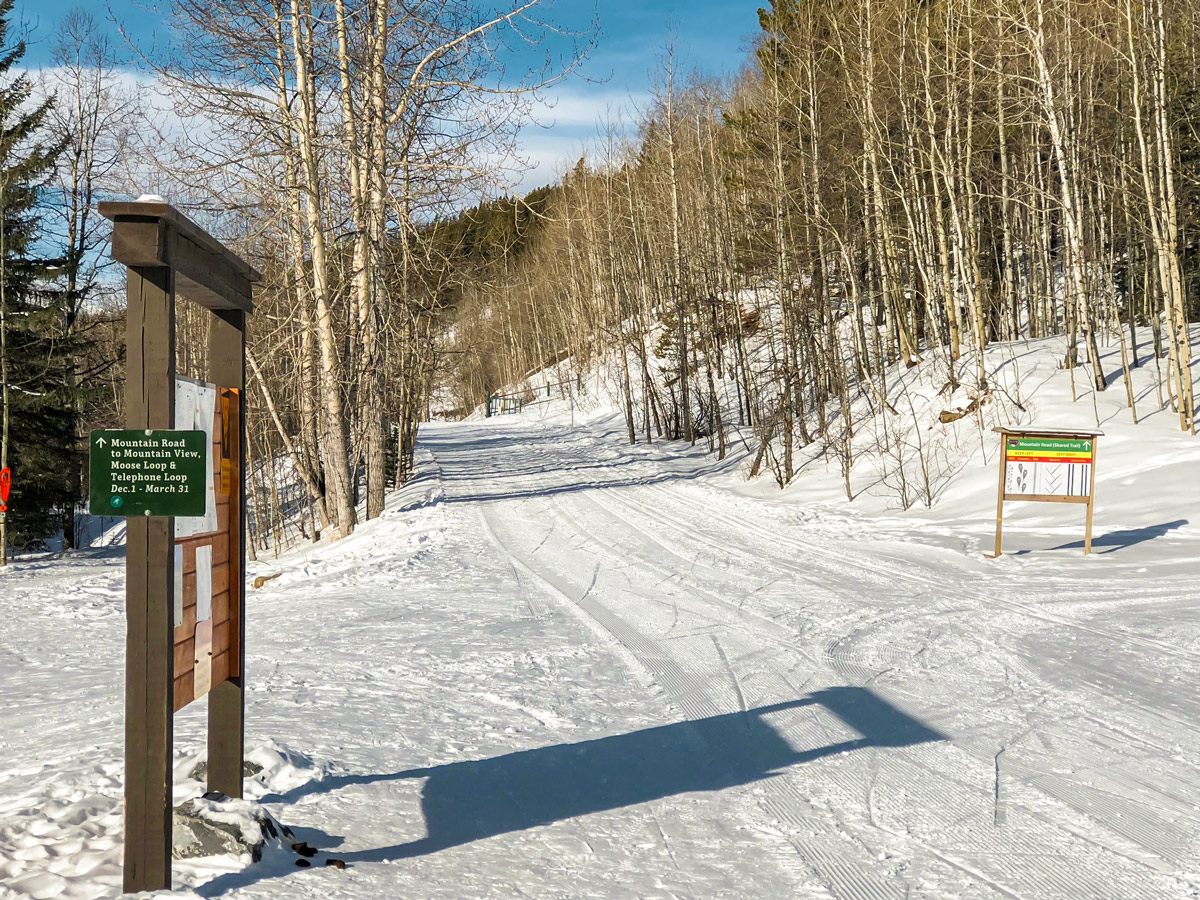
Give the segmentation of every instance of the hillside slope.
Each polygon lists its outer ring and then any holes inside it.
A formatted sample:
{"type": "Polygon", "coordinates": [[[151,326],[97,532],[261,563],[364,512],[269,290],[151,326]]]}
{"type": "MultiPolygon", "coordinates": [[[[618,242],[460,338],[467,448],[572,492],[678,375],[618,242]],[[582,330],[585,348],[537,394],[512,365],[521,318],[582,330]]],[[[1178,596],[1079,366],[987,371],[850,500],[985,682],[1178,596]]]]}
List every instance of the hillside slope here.
{"type": "MultiPolygon", "coordinates": [[[[728,452],[726,460],[717,460],[712,437],[699,437],[694,448],[676,440],[664,443],[663,459],[682,453],[680,466],[701,466],[709,482],[744,496],[822,511],[824,517],[844,517],[880,535],[896,534],[981,555],[992,551],[1000,443],[995,426],[1097,429],[1105,432],[1097,447],[1096,548],[1100,555],[1142,542],[1154,561],[1164,564],[1186,559],[1200,533],[1200,489],[1195,487],[1200,468],[1200,439],[1180,430],[1178,416],[1160,403],[1159,373],[1167,361],[1155,362],[1150,344],[1140,346],[1131,386],[1138,419],[1134,425],[1117,344],[1102,345],[1101,357],[1109,387],[1101,394],[1092,389],[1087,367],[1070,372],[1062,367],[1063,340],[1058,337],[994,345],[984,360],[990,387],[976,409],[978,393],[968,388],[977,365],[967,356],[953,364],[960,387],[951,390],[948,375],[951,363],[934,350],[916,368],[892,367],[885,382],[853,400],[849,475],[843,463],[847,441],[845,420],[831,411],[823,432],[815,415],[808,422],[813,441],[796,449],[794,479],[781,490],[770,463],[778,452],[777,441],[763,458],[757,477],[750,474],[759,449],[759,434],[739,421],[734,384],[721,383],[728,452]],[[959,417],[953,422],[940,421],[945,412],[959,417]]],[[[535,400],[519,417],[558,425],[579,421],[605,430],[613,443],[626,444],[618,360],[611,354],[597,362],[569,393],[556,385],[574,385],[570,359],[508,390],[535,400]],[[555,383],[547,398],[542,385],[555,383]]],[[[1005,546],[1017,551],[1048,550],[1082,540],[1082,509],[1045,504],[1008,504],[1005,521],[1005,546]]],[[[1193,342],[1200,346],[1200,326],[1195,327],[1193,342]]]]}

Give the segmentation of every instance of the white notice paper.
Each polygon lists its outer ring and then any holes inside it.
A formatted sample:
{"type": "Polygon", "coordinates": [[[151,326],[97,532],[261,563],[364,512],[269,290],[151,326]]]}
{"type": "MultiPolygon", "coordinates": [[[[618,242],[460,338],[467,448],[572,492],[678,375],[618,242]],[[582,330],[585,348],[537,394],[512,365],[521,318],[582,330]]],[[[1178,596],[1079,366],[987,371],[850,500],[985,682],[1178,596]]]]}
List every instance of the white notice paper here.
{"type": "Polygon", "coordinates": [[[216,498],[214,480],[214,469],[211,446],[214,436],[214,423],[218,393],[216,385],[200,383],[187,378],[177,377],[175,383],[175,430],[201,430],[208,436],[206,455],[206,504],[204,517],[175,517],[175,538],[183,538],[217,531],[216,498]]]}
{"type": "Polygon", "coordinates": [[[198,622],[194,634],[194,659],[193,674],[194,698],[199,698],[208,693],[211,688],[212,647],[213,625],[211,619],[203,622],[198,622]]]}
{"type": "Polygon", "coordinates": [[[211,545],[196,546],[196,570],[197,600],[196,619],[198,623],[212,618],[212,565],[213,549],[211,545]]]}
{"type": "Polygon", "coordinates": [[[176,628],[183,624],[184,591],[183,587],[184,567],[184,548],[178,544],[174,548],[173,623],[176,628]]]}

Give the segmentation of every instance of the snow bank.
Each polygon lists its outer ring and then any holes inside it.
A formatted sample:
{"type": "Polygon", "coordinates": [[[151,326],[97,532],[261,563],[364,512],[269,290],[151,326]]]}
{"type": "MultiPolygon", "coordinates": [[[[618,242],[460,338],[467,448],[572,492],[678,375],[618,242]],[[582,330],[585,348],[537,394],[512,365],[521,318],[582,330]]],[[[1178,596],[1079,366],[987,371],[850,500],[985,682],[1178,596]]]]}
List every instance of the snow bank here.
{"type": "MultiPolygon", "coordinates": [[[[719,384],[727,427],[728,459],[717,461],[710,438],[699,438],[696,449],[671,441],[650,452],[665,466],[701,467],[708,481],[744,496],[805,509],[822,508],[822,515],[856,521],[863,534],[925,541],[982,557],[992,549],[1000,441],[995,426],[1100,429],[1095,510],[1095,553],[1102,555],[1153,538],[1154,552],[1145,562],[1166,563],[1187,558],[1200,532],[1198,475],[1200,471],[1200,441],[1179,429],[1177,414],[1160,402],[1159,371],[1168,361],[1155,359],[1149,341],[1139,346],[1131,384],[1138,421],[1134,425],[1116,338],[1102,344],[1101,357],[1108,388],[1097,393],[1087,368],[1064,369],[1065,340],[1061,337],[992,344],[984,357],[989,389],[982,394],[972,388],[979,365],[970,353],[953,362],[937,349],[925,351],[922,363],[910,369],[896,364],[881,385],[853,397],[850,429],[834,402],[827,411],[829,427],[821,434],[815,414],[808,423],[813,442],[796,445],[793,480],[781,491],[770,465],[780,465],[781,448],[774,444],[757,479],[748,475],[760,443],[755,430],[740,419],[735,386],[729,381],[719,384]]],[[[553,397],[511,419],[563,425],[575,420],[603,428],[615,447],[628,444],[622,404],[619,355],[609,354],[581,378],[588,389],[570,398],[553,397]]],[[[1081,551],[1083,532],[1081,507],[1040,503],[1008,503],[1005,512],[1005,547],[1017,551],[1081,551]]],[[[571,360],[530,379],[530,385],[563,378],[571,360]]],[[[621,450],[631,457],[644,456],[645,446],[621,450]]],[[[1194,342],[1200,342],[1200,326],[1194,327],[1194,342]]]]}
{"type": "MultiPolygon", "coordinates": [[[[65,761],[0,773],[4,793],[0,797],[0,898],[90,900],[120,895],[122,880],[122,762],[94,748],[86,755],[109,757],[107,761],[87,766],[65,761]],[[14,782],[23,783],[25,790],[13,792],[14,782]]],[[[286,857],[289,865],[296,855],[282,833],[264,834],[263,823],[269,821],[257,799],[285,793],[323,776],[323,772],[306,759],[270,740],[251,749],[246,760],[262,768],[246,782],[249,800],[203,799],[205,788],[196,771],[205,758],[202,753],[175,752],[174,799],[176,806],[187,804],[197,817],[226,825],[240,835],[243,846],[264,845],[267,860],[286,857]]],[[[194,884],[208,881],[217,874],[238,871],[251,862],[249,850],[175,861],[175,880],[194,884]]],[[[195,897],[192,893],[159,895],[195,897]]]]}

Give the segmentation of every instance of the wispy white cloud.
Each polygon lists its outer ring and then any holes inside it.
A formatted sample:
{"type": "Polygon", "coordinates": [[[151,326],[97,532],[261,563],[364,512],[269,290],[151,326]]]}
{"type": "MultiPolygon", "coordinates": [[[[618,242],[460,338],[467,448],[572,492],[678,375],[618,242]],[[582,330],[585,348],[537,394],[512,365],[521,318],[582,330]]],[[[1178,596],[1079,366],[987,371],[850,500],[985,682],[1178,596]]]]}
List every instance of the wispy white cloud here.
{"type": "Polygon", "coordinates": [[[599,85],[590,89],[576,86],[563,87],[545,94],[532,110],[536,121],[549,128],[580,130],[594,133],[604,120],[631,122],[636,116],[638,110],[646,104],[648,95],[643,92],[631,92],[599,85]]]}
{"type": "Polygon", "coordinates": [[[508,171],[506,179],[515,193],[521,194],[556,181],[596,144],[602,140],[607,130],[628,134],[635,132],[640,111],[650,101],[647,93],[624,91],[602,85],[589,87],[572,85],[558,88],[542,96],[532,109],[532,121],[521,128],[516,141],[516,157],[503,161],[508,171]]]}
{"type": "MultiPolygon", "coordinates": [[[[651,101],[646,91],[631,91],[604,84],[572,84],[555,86],[541,94],[530,106],[531,119],[519,129],[513,154],[488,160],[502,169],[492,183],[492,192],[507,189],[520,194],[556,181],[603,138],[606,131],[634,135],[640,113],[651,101]]],[[[220,145],[221,129],[203,117],[181,117],[174,107],[180,88],[150,74],[132,69],[116,69],[110,73],[117,89],[140,95],[160,137],[168,144],[185,136],[187,144],[206,139],[220,145]]],[[[133,196],[146,190],[166,194],[179,190],[158,160],[150,160],[150,147],[142,147],[127,164],[123,188],[133,196]],[[136,157],[147,153],[139,165],[136,157]]],[[[61,84],[71,74],[67,70],[46,67],[26,70],[31,79],[44,85],[61,84]]]]}

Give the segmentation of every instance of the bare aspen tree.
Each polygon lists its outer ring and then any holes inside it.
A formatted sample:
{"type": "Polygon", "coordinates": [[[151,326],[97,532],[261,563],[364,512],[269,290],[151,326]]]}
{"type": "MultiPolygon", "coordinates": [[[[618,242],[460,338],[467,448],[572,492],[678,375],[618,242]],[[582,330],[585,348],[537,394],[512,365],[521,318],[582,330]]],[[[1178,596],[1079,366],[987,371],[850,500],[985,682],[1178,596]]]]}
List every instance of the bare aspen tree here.
{"type": "MultiPolygon", "coordinates": [[[[137,111],[143,91],[117,68],[120,61],[111,41],[88,12],[80,8],[70,11],[59,24],[50,48],[51,66],[41,72],[35,85],[39,94],[53,99],[46,116],[47,127],[64,146],[51,182],[55,197],[47,209],[62,243],[62,286],[65,296],[62,327],[64,338],[72,344],[84,324],[85,305],[94,303],[107,258],[101,251],[108,238],[108,224],[95,213],[95,204],[103,192],[120,186],[129,136],[138,121],[137,111]]],[[[91,375],[83,361],[69,359],[64,374],[66,391],[75,405],[77,420],[83,417],[82,385],[91,375]]],[[[64,550],[78,547],[73,506],[64,510],[62,522],[64,550]]],[[[82,488],[82,453],[71,466],[70,482],[77,498],[82,488]]]]}
{"type": "Polygon", "coordinates": [[[423,251],[429,223],[449,205],[484,194],[497,184],[496,166],[529,110],[531,93],[566,74],[586,50],[590,35],[560,34],[537,14],[544,0],[530,0],[492,10],[454,0],[416,6],[395,0],[246,0],[191,2],[174,2],[172,25],[185,38],[189,53],[150,62],[172,88],[178,115],[202,131],[216,130],[220,139],[203,142],[180,133],[160,174],[183,196],[201,199],[207,208],[234,206],[247,249],[273,281],[261,288],[268,305],[252,338],[255,379],[263,425],[275,435],[269,448],[292,461],[314,516],[343,536],[355,528],[363,488],[368,519],[382,513],[386,483],[409,476],[416,424],[426,412],[437,358],[433,320],[442,302],[440,250],[423,251]],[[565,63],[512,79],[495,48],[516,29],[528,41],[562,38],[565,63]],[[393,470],[387,462],[392,451],[399,453],[393,470]]]}
{"type": "MultiPolygon", "coordinates": [[[[1174,406],[1183,428],[1195,428],[1188,319],[1197,316],[1194,198],[1200,193],[1194,103],[1200,16],[1172,0],[955,0],[916,7],[886,0],[838,5],[769,0],[748,68],[728,81],[678,79],[672,58],[665,73],[670,91],[642,115],[635,140],[620,149],[608,144],[548,190],[554,197],[535,237],[487,273],[454,320],[457,349],[487,341],[497,352],[479,379],[494,385],[571,354],[582,364],[608,349],[618,353],[618,390],[630,441],[691,415],[717,453],[731,414],[753,426],[752,472],[770,469],[782,485],[792,480],[799,448],[812,437],[839,456],[850,497],[855,407],[890,418],[901,414],[895,368],[936,366],[945,391],[966,387],[981,423],[985,403],[1004,403],[1007,371],[997,375],[997,343],[1055,336],[1063,341],[1072,388],[1081,399],[1078,365],[1088,370],[1092,408],[1106,385],[1102,341],[1120,353],[1126,403],[1134,418],[1140,334],[1152,338],[1163,402],[1174,406]],[[480,309],[498,318],[478,325],[480,309]]],[[[910,448],[894,420],[875,429],[897,490],[911,500],[917,470],[921,500],[931,502],[939,479],[928,442],[910,448]]]]}

